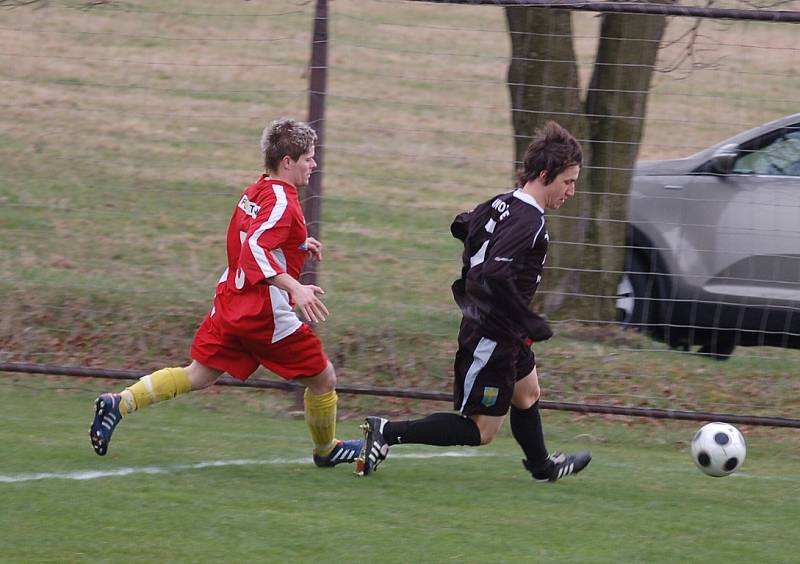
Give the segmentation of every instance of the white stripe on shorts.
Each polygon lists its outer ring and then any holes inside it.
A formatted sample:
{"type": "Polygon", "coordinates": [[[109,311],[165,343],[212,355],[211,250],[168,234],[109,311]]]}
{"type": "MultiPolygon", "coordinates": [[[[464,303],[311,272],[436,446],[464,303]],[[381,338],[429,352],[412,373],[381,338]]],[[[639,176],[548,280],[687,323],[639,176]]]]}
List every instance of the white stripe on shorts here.
{"type": "Polygon", "coordinates": [[[497,344],[495,341],[482,337],[475,349],[473,356],[473,361],[466,375],[464,385],[462,405],[459,412],[463,411],[475,382],[477,375],[488,362],[497,344]]]}

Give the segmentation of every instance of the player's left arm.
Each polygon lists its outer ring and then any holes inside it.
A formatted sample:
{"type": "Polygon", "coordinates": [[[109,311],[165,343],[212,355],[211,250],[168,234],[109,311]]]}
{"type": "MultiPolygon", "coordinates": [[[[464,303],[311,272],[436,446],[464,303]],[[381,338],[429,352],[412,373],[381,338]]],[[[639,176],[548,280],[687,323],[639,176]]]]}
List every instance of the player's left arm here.
{"type": "Polygon", "coordinates": [[[451,233],[453,237],[463,242],[465,241],[468,234],[470,220],[472,215],[472,210],[460,213],[454,218],[454,219],[450,227],[451,233]]]}
{"type": "Polygon", "coordinates": [[[306,257],[319,263],[322,259],[322,253],[323,247],[321,242],[316,239],[312,237],[308,237],[301,247],[306,253],[306,257]]]}

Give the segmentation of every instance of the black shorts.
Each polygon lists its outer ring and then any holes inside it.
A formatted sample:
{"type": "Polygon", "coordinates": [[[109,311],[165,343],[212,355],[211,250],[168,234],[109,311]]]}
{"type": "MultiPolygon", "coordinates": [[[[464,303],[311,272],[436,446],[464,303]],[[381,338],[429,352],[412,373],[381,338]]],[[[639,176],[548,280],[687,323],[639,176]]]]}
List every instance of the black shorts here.
{"type": "Polygon", "coordinates": [[[535,357],[533,351],[518,341],[495,341],[482,334],[479,327],[465,320],[461,325],[458,338],[459,347],[454,362],[455,379],[454,384],[454,409],[466,416],[477,414],[496,416],[503,416],[509,411],[515,382],[529,375],[535,367],[535,357]]]}

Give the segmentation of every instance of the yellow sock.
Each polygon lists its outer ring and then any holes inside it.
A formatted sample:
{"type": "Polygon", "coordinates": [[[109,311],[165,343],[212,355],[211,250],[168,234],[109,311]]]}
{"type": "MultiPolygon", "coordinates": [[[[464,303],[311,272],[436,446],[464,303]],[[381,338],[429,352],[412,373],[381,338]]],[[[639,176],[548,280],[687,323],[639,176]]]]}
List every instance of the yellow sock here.
{"type": "Polygon", "coordinates": [[[322,456],[328,455],[335,445],[335,436],[337,405],[337,394],[334,390],[321,395],[314,395],[306,388],[304,395],[305,419],[315,446],[315,452],[322,456]]]}
{"type": "Polygon", "coordinates": [[[121,394],[120,411],[123,416],[154,403],[174,398],[178,395],[191,391],[192,387],[185,369],[178,366],[178,368],[164,368],[141,378],[134,384],[124,390],[121,394]]]}

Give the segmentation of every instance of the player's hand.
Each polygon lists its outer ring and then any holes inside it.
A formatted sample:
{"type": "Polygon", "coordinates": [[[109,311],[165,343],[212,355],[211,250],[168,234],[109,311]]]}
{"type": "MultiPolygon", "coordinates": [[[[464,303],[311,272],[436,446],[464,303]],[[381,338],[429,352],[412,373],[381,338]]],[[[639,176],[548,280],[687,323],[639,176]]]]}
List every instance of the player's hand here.
{"type": "Polygon", "coordinates": [[[329,313],[324,303],[317,296],[325,293],[320,287],[313,285],[299,285],[292,293],[292,298],[296,307],[307,321],[313,323],[321,322],[325,320],[329,313]]]}
{"type": "Polygon", "coordinates": [[[308,258],[318,262],[322,260],[322,245],[319,241],[312,237],[308,237],[305,242],[303,246],[308,258]]]}

